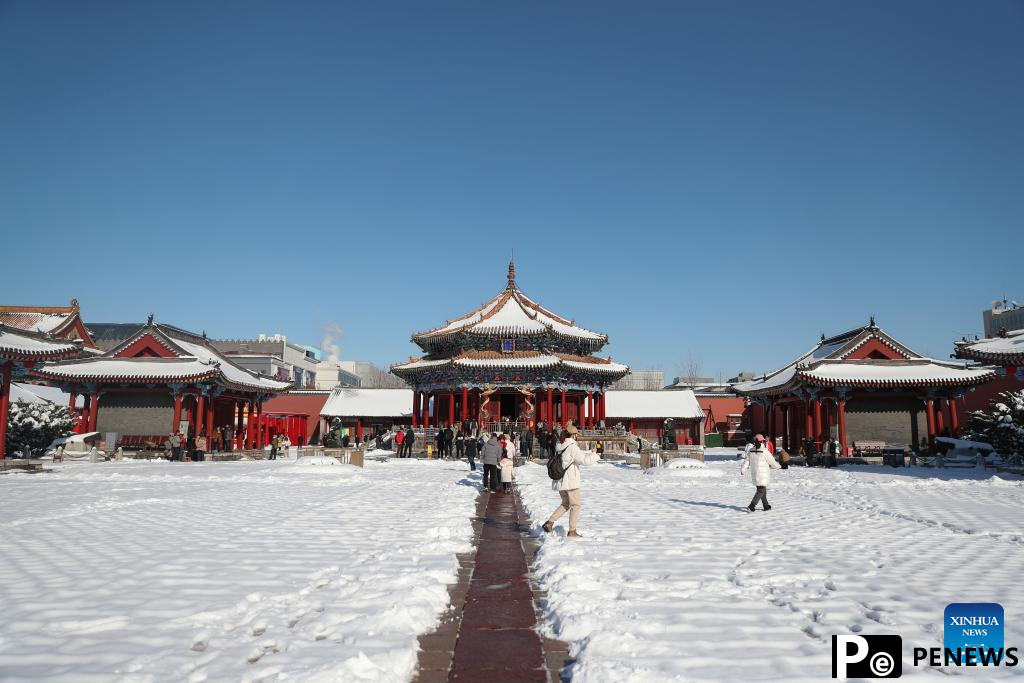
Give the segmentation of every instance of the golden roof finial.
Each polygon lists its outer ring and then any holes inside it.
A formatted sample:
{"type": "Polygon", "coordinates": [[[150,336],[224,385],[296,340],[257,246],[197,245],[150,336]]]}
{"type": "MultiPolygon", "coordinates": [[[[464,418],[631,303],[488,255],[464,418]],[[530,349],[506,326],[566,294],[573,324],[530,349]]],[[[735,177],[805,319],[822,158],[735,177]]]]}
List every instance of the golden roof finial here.
{"type": "Polygon", "coordinates": [[[514,261],[509,261],[507,280],[508,278],[508,289],[515,289],[515,268],[514,261]]]}

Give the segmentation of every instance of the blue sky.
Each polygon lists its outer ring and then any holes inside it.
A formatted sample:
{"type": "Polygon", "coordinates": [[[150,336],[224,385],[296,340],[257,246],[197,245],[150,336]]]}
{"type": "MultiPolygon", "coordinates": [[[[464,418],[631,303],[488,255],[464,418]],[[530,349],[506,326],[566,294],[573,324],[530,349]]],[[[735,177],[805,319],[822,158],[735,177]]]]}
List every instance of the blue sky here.
{"type": "Polygon", "coordinates": [[[340,324],[342,356],[388,364],[415,352],[408,335],[473,308],[500,290],[513,247],[522,289],[551,309],[612,336],[607,353],[637,368],[662,367],[670,377],[689,351],[702,359],[707,375],[774,368],[808,348],[821,332],[836,333],[877,317],[879,324],[920,352],[946,357],[953,338],[981,331],[981,310],[999,296],[1024,299],[1024,39],[1024,3],[992,0],[984,2],[441,2],[427,3],[255,2],[0,2],[0,223],[5,279],[2,303],[59,304],[77,296],[87,321],[141,321],[151,311],[165,321],[227,338],[283,331],[292,340],[317,345],[327,324],[340,324]]]}

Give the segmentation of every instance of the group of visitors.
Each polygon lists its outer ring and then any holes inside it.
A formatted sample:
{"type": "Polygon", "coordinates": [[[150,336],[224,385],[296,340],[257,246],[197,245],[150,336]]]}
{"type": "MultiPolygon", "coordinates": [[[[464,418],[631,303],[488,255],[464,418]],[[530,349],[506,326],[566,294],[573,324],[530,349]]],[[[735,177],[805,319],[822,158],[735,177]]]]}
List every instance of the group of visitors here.
{"type": "Polygon", "coordinates": [[[823,436],[820,450],[813,439],[807,439],[801,447],[801,453],[805,456],[804,464],[809,467],[816,466],[827,468],[837,467],[838,459],[842,452],[842,448],[838,439],[823,436]]]}
{"type": "Polygon", "coordinates": [[[269,458],[271,460],[276,460],[279,452],[283,449],[286,453],[291,444],[290,438],[284,434],[275,434],[271,440],[271,450],[269,458]]]}
{"type": "MultiPolygon", "coordinates": [[[[403,458],[408,458],[412,457],[412,450],[415,440],[415,432],[411,426],[403,430],[399,427],[393,438],[393,443],[398,457],[403,458]]],[[[377,446],[379,449],[381,445],[378,440],[377,446]]]]}
{"type": "MultiPolygon", "coordinates": [[[[474,439],[470,436],[470,441],[474,442],[474,448],[480,448],[483,470],[483,478],[482,485],[484,490],[498,491],[500,483],[503,493],[510,493],[514,479],[515,459],[519,450],[511,436],[500,432],[495,432],[487,438],[483,435],[474,439]]],[[[475,471],[475,461],[470,459],[471,469],[475,471]]]]}
{"type": "Polygon", "coordinates": [[[170,451],[170,461],[183,461],[187,459],[191,461],[205,461],[205,457],[208,447],[208,440],[204,429],[197,437],[190,434],[184,435],[179,431],[171,433],[168,438],[167,445],[170,451]]]}

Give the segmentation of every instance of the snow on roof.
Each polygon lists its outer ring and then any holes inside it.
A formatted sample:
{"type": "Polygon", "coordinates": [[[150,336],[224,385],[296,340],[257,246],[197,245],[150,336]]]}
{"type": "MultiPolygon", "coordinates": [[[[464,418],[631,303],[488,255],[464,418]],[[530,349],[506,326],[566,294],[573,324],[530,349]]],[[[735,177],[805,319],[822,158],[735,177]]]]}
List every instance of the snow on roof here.
{"type": "Polygon", "coordinates": [[[12,329],[0,324],[0,357],[15,358],[26,358],[62,356],[70,355],[77,352],[81,348],[79,344],[61,340],[47,339],[39,334],[12,329]]]}
{"type": "Polygon", "coordinates": [[[394,418],[410,416],[412,411],[413,390],[409,389],[384,389],[338,388],[333,391],[321,410],[320,415],[327,417],[389,417],[394,418]]]}
{"type": "Polygon", "coordinates": [[[71,317],[78,313],[78,305],[76,300],[72,300],[71,306],[45,307],[23,306],[0,306],[0,324],[35,332],[51,333],[64,327],[71,317]]]}
{"type": "Polygon", "coordinates": [[[251,386],[279,391],[291,385],[287,382],[277,381],[257,375],[234,364],[223,355],[212,348],[203,344],[196,343],[177,337],[173,337],[173,341],[187,353],[192,356],[208,363],[219,362],[221,371],[226,379],[232,383],[251,386]]]}
{"type": "Polygon", "coordinates": [[[625,374],[628,370],[628,366],[601,359],[590,359],[582,357],[563,356],[538,352],[520,352],[506,355],[495,352],[469,352],[450,359],[427,360],[415,359],[409,362],[392,366],[392,370],[400,372],[419,370],[441,366],[449,366],[472,368],[547,368],[561,365],[568,368],[611,374],[625,374]]]}
{"type": "Polygon", "coordinates": [[[735,388],[740,391],[759,390],[768,389],[785,385],[793,379],[798,365],[825,359],[839,351],[848,344],[848,340],[830,344],[820,343],[785,367],[762,378],[736,384],[735,388]]]}
{"type": "Polygon", "coordinates": [[[104,357],[49,364],[34,371],[39,376],[50,379],[69,379],[78,380],[111,378],[135,381],[158,379],[191,379],[215,375],[219,369],[213,365],[193,358],[154,358],[150,357],[130,358],[108,358],[104,357]]]}
{"type": "Polygon", "coordinates": [[[971,358],[991,362],[1017,362],[1024,361],[1024,330],[1015,330],[998,337],[983,339],[971,342],[961,342],[956,344],[956,355],[965,358],[971,358]]]}
{"type": "Polygon", "coordinates": [[[412,335],[413,339],[427,340],[459,332],[488,335],[526,335],[543,334],[549,330],[557,334],[602,344],[608,340],[605,335],[577,326],[572,321],[556,315],[524,295],[516,286],[514,276],[514,265],[510,263],[507,289],[474,311],[447,322],[444,326],[412,335]]]}
{"type": "Polygon", "coordinates": [[[667,418],[702,419],[704,414],[692,390],[661,390],[653,391],[631,390],[611,390],[606,393],[605,411],[609,418],[667,418]]]}
{"type": "Polygon", "coordinates": [[[907,385],[968,384],[994,376],[994,371],[988,368],[972,367],[925,358],[903,361],[881,360],[826,361],[798,372],[801,377],[831,385],[841,384],[856,385],[907,385]]]}
{"type": "MultiPolygon", "coordinates": [[[[29,403],[48,402],[63,406],[69,405],[70,395],[58,387],[32,384],[12,383],[11,388],[11,400],[16,401],[20,400],[29,403]]],[[[83,397],[79,396],[76,400],[76,407],[81,407],[84,402],[83,397]]]]}

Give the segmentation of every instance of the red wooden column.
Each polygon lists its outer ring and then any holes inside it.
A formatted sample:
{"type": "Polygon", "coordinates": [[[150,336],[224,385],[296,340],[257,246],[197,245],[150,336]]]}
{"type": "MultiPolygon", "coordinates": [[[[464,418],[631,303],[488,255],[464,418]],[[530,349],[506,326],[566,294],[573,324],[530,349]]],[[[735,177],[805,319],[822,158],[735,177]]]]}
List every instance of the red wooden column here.
{"type": "Polygon", "coordinates": [[[958,417],[957,412],[957,397],[953,396],[948,399],[948,405],[950,413],[950,418],[951,436],[956,437],[959,431],[958,417]]]}
{"type": "Polygon", "coordinates": [[[194,435],[197,437],[202,430],[202,426],[205,418],[206,408],[206,400],[204,395],[200,394],[197,397],[197,402],[196,417],[194,425],[194,435]]]}
{"type": "Polygon", "coordinates": [[[455,420],[455,395],[454,391],[449,392],[449,400],[448,423],[450,426],[455,420]]]}
{"type": "Polygon", "coordinates": [[[768,423],[767,428],[769,439],[774,443],[777,435],[776,420],[776,408],[774,400],[770,400],[766,408],[766,414],[768,423]]]}
{"type": "Polygon", "coordinates": [[[262,401],[256,401],[255,403],[257,427],[256,442],[256,448],[261,449],[264,445],[264,427],[262,401]]]}
{"type": "Polygon", "coordinates": [[[209,451],[213,449],[214,419],[214,402],[212,398],[210,398],[207,403],[206,412],[206,425],[205,429],[208,442],[209,451]]]}
{"type": "Polygon", "coordinates": [[[813,412],[810,399],[809,399],[803,403],[803,409],[805,417],[805,431],[804,438],[814,441],[816,437],[814,433],[813,416],[813,412]]]}
{"type": "Polygon", "coordinates": [[[932,448],[934,444],[935,432],[935,419],[934,402],[932,398],[928,397],[926,400],[926,411],[929,448],[932,448]]]}
{"type": "Polygon", "coordinates": [[[423,395],[423,428],[429,428],[430,424],[430,400],[432,394],[428,393],[423,395]]]}
{"type": "Polygon", "coordinates": [[[177,433],[180,425],[182,408],[182,395],[178,392],[174,397],[175,402],[172,423],[172,433],[177,433]]]}
{"type": "Polygon", "coordinates": [[[840,397],[837,402],[837,409],[838,425],[839,439],[841,451],[841,455],[845,456],[849,455],[847,443],[846,426],[846,420],[845,407],[846,401],[844,397],[840,397]]]}
{"type": "Polygon", "coordinates": [[[595,426],[594,413],[594,399],[592,390],[587,392],[587,417],[586,424],[587,428],[592,428],[595,426]]]}
{"type": "Polygon", "coordinates": [[[547,424],[549,431],[554,424],[555,424],[553,408],[553,389],[549,387],[547,390],[547,424]]]}
{"type": "Polygon", "coordinates": [[[943,436],[945,431],[944,416],[941,399],[939,399],[935,412],[935,436],[943,436]]]}
{"type": "Polygon", "coordinates": [[[244,423],[245,405],[243,401],[239,400],[235,400],[233,414],[233,430],[234,428],[233,441],[234,447],[244,449],[245,440],[244,439],[244,423]]]}
{"type": "Polygon", "coordinates": [[[77,393],[71,391],[70,395],[69,406],[69,411],[73,413],[75,411],[77,399],[77,393]]]}
{"type": "Polygon", "coordinates": [[[790,442],[789,422],[790,412],[788,404],[781,404],[780,408],[782,420],[782,430],[783,448],[787,451],[791,449],[790,442]]]}
{"type": "Polygon", "coordinates": [[[10,393],[12,369],[12,363],[7,362],[0,365],[0,460],[5,459],[6,449],[6,442],[8,426],[10,402],[10,393]]]}
{"type": "Polygon", "coordinates": [[[464,422],[468,420],[469,414],[469,393],[468,386],[463,386],[461,400],[461,421],[464,422]]]}
{"type": "Polygon", "coordinates": [[[822,419],[821,402],[816,396],[813,400],[814,406],[814,416],[815,420],[814,422],[815,432],[813,437],[819,452],[822,445],[821,437],[823,432],[822,427],[822,419]]]}
{"type": "Polygon", "coordinates": [[[413,403],[411,419],[411,423],[414,428],[418,426],[418,414],[419,410],[420,394],[418,391],[414,391],[413,396],[413,403]]]}
{"type": "Polygon", "coordinates": [[[356,440],[360,442],[362,441],[363,428],[361,418],[357,418],[356,431],[356,440]]]}
{"type": "Polygon", "coordinates": [[[243,439],[243,448],[248,449],[253,447],[255,434],[254,430],[255,426],[255,410],[254,401],[246,401],[246,420],[243,439]]]}
{"type": "Polygon", "coordinates": [[[101,396],[101,394],[98,390],[93,396],[90,408],[89,423],[88,431],[97,431],[98,404],[101,396]]]}
{"type": "Polygon", "coordinates": [[[561,389],[560,410],[560,423],[563,428],[566,426],[566,391],[561,389]]]}

